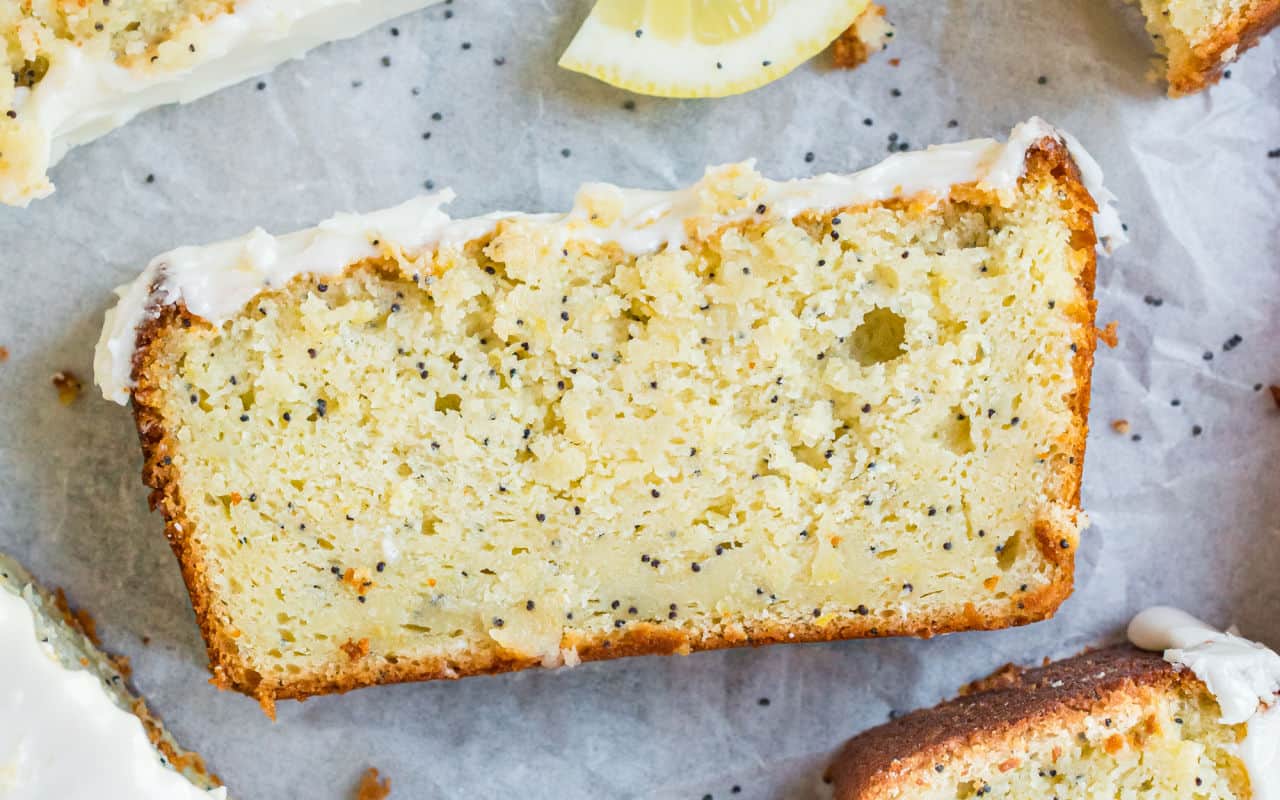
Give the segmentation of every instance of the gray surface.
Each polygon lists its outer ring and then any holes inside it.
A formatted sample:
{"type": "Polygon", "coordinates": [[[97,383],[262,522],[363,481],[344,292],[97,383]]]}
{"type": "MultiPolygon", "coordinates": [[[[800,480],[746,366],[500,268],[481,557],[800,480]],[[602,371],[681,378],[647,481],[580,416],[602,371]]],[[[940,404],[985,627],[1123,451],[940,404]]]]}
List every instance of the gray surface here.
{"type": "Polygon", "coordinates": [[[0,368],[0,545],[96,615],[108,647],[132,657],[136,683],[182,742],[203,752],[239,798],[343,797],[368,763],[391,775],[396,797],[730,797],[806,796],[829,749],[892,711],[931,703],[1003,662],[1066,654],[1117,635],[1132,612],[1154,601],[1178,602],[1215,623],[1238,622],[1245,633],[1280,644],[1280,511],[1280,414],[1255,383],[1280,382],[1280,159],[1266,156],[1280,145],[1280,42],[1273,36],[1232,69],[1232,78],[1204,96],[1171,102],[1147,79],[1148,49],[1136,12],[1107,0],[896,2],[899,33],[889,54],[852,73],[829,72],[822,59],[762,91],[710,103],[635,98],[636,110],[623,110],[626,94],[554,67],[587,3],[467,0],[426,10],[350,42],[329,46],[270,75],[260,92],[252,81],[186,107],[160,110],[69,156],[54,173],[58,194],[25,210],[0,208],[0,342],[12,355],[0,368]],[[865,166],[883,157],[890,131],[913,145],[998,134],[1036,113],[1074,132],[1103,164],[1135,242],[1100,265],[1100,320],[1120,320],[1120,347],[1099,352],[1084,495],[1095,525],[1083,538],[1077,592],[1055,620],[1022,630],[938,639],[797,646],[596,664],[565,671],[369,689],[351,695],[281,705],[279,723],[267,723],[253,701],[209,688],[202,645],[159,518],[148,513],[131,416],[89,390],[69,409],[57,404],[49,376],[67,367],[89,381],[92,349],[110,292],[163,249],[240,234],[256,224],[282,232],[344,210],[371,209],[402,201],[430,180],[459,190],[456,213],[564,208],[584,179],[664,188],[694,180],[705,165],[758,155],[763,172],[779,178],[865,166]],[[1116,417],[1129,419],[1136,442],[1109,429],[1116,417]],[[1225,353],[1222,344],[1235,333],[1244,343],[1225,353]]]}

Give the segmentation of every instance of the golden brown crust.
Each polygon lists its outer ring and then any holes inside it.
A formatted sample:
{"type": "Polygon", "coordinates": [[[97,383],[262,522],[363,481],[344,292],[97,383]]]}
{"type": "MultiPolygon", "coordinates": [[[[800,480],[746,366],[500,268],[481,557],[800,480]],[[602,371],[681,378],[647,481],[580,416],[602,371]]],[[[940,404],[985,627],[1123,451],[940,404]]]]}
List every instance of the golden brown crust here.
{"type": "Polygon", "coordinates": [[[1204,688],[1193,674],[1175,671],[1160,655],[1123,645],[1090,652],[1028,671],[1007,666],[988,679],[977,683],[978,690],[932,708],[916,711],[855,736],[841,750],[826,774],[835,785],[834,800],[869,800],[910,782],[912,775],[929,772],[977,748],[997,752],[1046,729],[1059,730],[1077,720],[1131,700],[1144,691],[1167,691],[1180,685],[1195,691],[1204,688]]]}
{"type": "MultiPolygon", "coordinates": [[[[166,333],[174,328],[209,325],[180,306],[166,306],[139,328],[133,367],[133,411],[144,455],[143,480],[152,490],[150,502],[166,519],[166,536],[180,564],[207,647],[214,685],[252,695],[271,716],[276,699],[301,699],[322,694],[339,693],[371,685],[501,673],[539,666],[541,660],[496,648],[455,657],[398,658],[393,662],[369,658],[335,660],[326,668],[281,679],[265,678],[239,657],[234,626],[218,612],[201,553],[191,535],[195,525],[185,510],[179,473],[171,458],[178,443],[165,427],[162,409],[166,333]]],[[[964,630],[991,630],[1036,622],[1050,617],[1072,591],[1077,534],[1074,525],[1047,511],[1034,527],[1037,546],[1053,570],[1054,578],[1043,587],[1011,597],[1000,611],[970,603],[952,613],[886,621],[848,611],[826,615],[822,620],[754,622],[712,634],[644,623],[596,637],[569,641],[583,662],[628,656],[679,654],[732,647],[892,636],[924,637],[964,630]]],[[[1027,152],[1027,181],[1051,177],[1061,188],[1064,206],[1070,208],[1079,295],[1066,309],[1076,324],[1074,366],[1076,384],[1067,401],[1075,413],[1074,425],[1061,442],[1049,479],[1050,503],[1059,509],[1078,510],[1087,424],[1091,370],[1096,339],[1094,329],[1095,237],[1091,218],[1096,208],[1064,143],[1046,137],[1027,152]]]]}
{"type": "Polygon", "coordinates": [[[1280,0],[1258,0],[1253,6],[1221,27],[1208,39],[1192,47],[1190,56],[1179,64],[1170,63],[1167,77],[1170,97],[1179,97],[1198,92],[1219,81],[1227,67],[1244,52],[1257,44],[1262,37],[1280,24],[1280,0]]]}

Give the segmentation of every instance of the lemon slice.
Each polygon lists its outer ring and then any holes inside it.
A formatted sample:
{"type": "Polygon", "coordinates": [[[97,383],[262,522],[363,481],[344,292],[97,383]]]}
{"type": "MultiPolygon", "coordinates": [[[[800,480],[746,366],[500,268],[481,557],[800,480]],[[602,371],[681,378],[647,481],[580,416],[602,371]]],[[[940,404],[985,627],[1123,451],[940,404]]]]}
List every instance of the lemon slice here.
{"type": "Polygon", "coordinates": [[[599,0],[559,61],[559,65],[636,93],[669,97],[717,97],[750,91],[779,78],[824,49],[865,11],[870,0],[599,0]]]}

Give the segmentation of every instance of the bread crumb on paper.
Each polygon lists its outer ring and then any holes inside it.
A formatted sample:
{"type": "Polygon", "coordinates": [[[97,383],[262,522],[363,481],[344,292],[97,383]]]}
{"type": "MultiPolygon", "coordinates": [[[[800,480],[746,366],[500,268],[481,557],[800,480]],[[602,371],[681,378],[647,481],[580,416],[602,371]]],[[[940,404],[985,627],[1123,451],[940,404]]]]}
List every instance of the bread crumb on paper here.
{"type": "Polygon", "coordinates": [[[1098,339],[1105,343],[1108,347],[1113,349],[1118,346],[1118,321],[1113,320],[1103,328],[1097,330],[1098,339]]]}
{"type": "Polygon", "coordinates": [[[59,371],[53,375],[51,381],[58,394],[58,398],[62,405],[69,406],[77,400],[82,388],[82,383],[76,375],[69,371],[59,371]]]}
{"type": "Polygon", "coordinates": [[[885,49],[894,33],[892,24],[885,19],[885,8],[876,4],[871,4],[832,44],[833,63],[839,69],[853,69],[867,61],[870,56],[885,49]]]}
{"type": "Polygon", "coordinates": [[[390,795],[391,791],[389,778],[380,778],[378,769],[371,767],[364,772],[358,785],[354,800],[382,800],[390,795]]]}

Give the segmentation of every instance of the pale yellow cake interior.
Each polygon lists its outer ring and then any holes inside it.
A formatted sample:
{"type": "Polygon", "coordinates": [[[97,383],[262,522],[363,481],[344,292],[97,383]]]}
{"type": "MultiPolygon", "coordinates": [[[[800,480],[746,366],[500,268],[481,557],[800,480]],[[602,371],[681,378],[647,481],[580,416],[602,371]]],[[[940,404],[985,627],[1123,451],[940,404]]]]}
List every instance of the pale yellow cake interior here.
{"type": "Polygon", "coordinates": [[[979,798],[1007,800],[1217,800],[1248,800],[1252,797],[1248,774],[1234,750],[1244,735],[1245,725],[1222,725],[1217,703],[1208,694],[1144,690],[1123,704],[1099,712],[1070,725],[1048,725],[1037,734],[1020,740],[1016,752],[997,746],[972,758],[943,764],[941,769],[922,769],[917,779],[875,796],[881,800],[967,800],[979,798]]]}
{"type": "Polygon", "coordinates": [[[144,382],[164,387],[160,405],[197,554],[214,591],[213,613],[232,634],[237,654],[266,680],[345,669],[351,661],[515,653],[552,664],[575,659],[574,644],[646,621],[729,641],[767,628],[861,620],[873,628],[971,611],[1002,617],[1064,575],[1041,554],[1032,531],[1038,522],[1059,526],[1063,551],[1076,547],[1075,512],[1052,473],[1073,460],[1073,350],[1091,334],[1076,321],[1089,303],[1076,280],[1091,244],[1072,250],[1072,200],[1047,181],[1025,186],[1011,207],[987,200],[877,206],[817,219],[745,223],[691,244],[635,258],[612,246],[557,241],[543,222],[504,222],[492,240],[415,261],[389,259],[339,277],[298,279],[285,290],[260,295],[229,322],[168,331],[144,382]]]}

